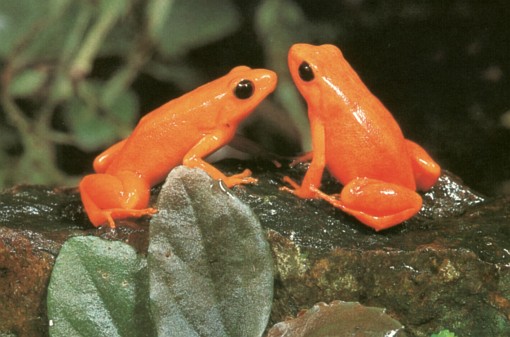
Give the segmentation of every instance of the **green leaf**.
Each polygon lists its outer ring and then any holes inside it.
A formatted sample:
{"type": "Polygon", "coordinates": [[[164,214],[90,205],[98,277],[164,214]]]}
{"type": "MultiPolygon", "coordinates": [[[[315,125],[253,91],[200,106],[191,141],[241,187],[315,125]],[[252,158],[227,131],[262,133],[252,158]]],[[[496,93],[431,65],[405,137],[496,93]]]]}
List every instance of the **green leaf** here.
{"type": "MultiPolygon", "coordinates": [[[[113,143],[116,139],[116,134],[114,128],[107,123],[103,123],[103,119],[93,114],[87,115],[87,106],[74,104],[70,106],[73,111],[71,120],[72,122],[73,136],[80,148],[86,151],[91,151],[99,149],[113,143]]],[[[77,103],[76,101],[72,103],[77,103]]]]}
{"type": "Polygon", "coordinates": [[[398,322],[385,313],[384,309],[373,307],[367,307],[355,302],[334,301],[330,304],[322,303],[317,304],[304,313],[300,314],[297,318],[278,323],[269,330],[267,337],[335,337],[354,336],[377,337],[393,336],[396,337],[405,337],[404,327],[398,322]]]}
{"type": "Polygon", "coordinates": [[[42,87],[48,77],[48,73],[44,70],[38,69],[28,69],[20,73],[16,76],[10,84],[9,89],[10,94],[15,97],[25,97],[29,96],[33,94],[42,87]]]}
{"type": "Polygon", "coordinates": [[[18,0],[14,1],[0,1],[0,58],[8,55],[13,51],[15,46],[23,46],[16,55],[17,59],[21,57],[27,64],[64,56],[66,60],[71,56],[76,57],[75,62],[76,71],[80,71],[84,67],[89,67],[88,63],[98,55],[125,54],[125,46],[130,44],[132,36],[123,30],[124,26],[113,27],[130,8],[131,0],[107,0],[95,1],[49,0],[44,1],[34,0],[18,0]]]}
{"type": "Polygon", "coordinates": [[[136,121],[136,117],[139,109],[139,104],[137,95],[132,90],[127,90],[120,93],[119,97],[117,97],[109,108],[112,115],[117,125],[119,124],[125,128],[130,132],[132,129],[136,121]]]}
{"type": "Polygon", "coordinates": [[[454,333],[449,331],[450,330],[443,330],[436,334],[432,334],[431,337],[456,337],[454,333]]]}
{"type": "Polygon", "coordinates": [[[33,0],[19,0],[15,1],[0,1],[0,42],[0,57],[5,57],[12,49],[18,38],[27,33],[33,22],[40,18],[40,14],[46,7],[45,1],[33,0]]]}
{"type": "Polygon", "coordinates": [[[66,105],[65,118],[69,127],[78,146],[82,149],[86,151],[96,150],[104,147],[109,144],[113,143],[116,139],[116,133],[114,127],[107,122],[105,120],[98,112],[94,106],[87,105],[86,103],[78,98],[72,98],[66,105]]]}
{"type": "MultiPolygon", "coordinates": [[[[13,51],[14,47],[23,42],[23,58],[40,61],[41,58],[46,59],[58,56],[61,50],[58,46],[62,46],[71,28],[74,24],[76,14],[79,9],[78,5],[70,6],[71,0],[65,0],[37,1],[39,0],[21,0],[17,1],[0,1],[0,42],[0,57],[4,57],[13,51]]],[[[16,54],[18,58],[22,56],[16,54]]]]}
{"type": "Polygon", "coordinates": [[[92,11],[95,13],[94,17],[95,19],[91,26],[89,31],[84,38],[80,48],[71,66],[71,72],[78,74],[87,74],[91,71],[95,57],[97,56],[109,34],[110,34],[115,25],[124,14],[125,14],[129,4],[129,0],[102,0],[96,3],[92,11]]]}
{"type": "Polygon", "coordinates": [[[154,20],[158,25],[152,28],[151,33],[156,42],[160,44],[161,51],[168,56],[179,56],[185,54],[191,49],[202,46],[228,36],[236,30],[240,24],[240,16],[234,4],[229,0],[220,0],[216,1],[202,0],[175,0],[172,6],[162,6],[156,2],[149,7],[148,16],[148,21],[154,20]],[[162,19],[161,14],[166,12],[166,17],[162,19]],[[158,5],[162,10],[157,12],[158,5]]]}
{"type": "Polygon", "coordinates": [[[160,40],[162,32],[164,28],[165,24],[168,14],[171,10],[175,0],[148,0],[146,7],[148,32],[150,36],[153,40],[160,40]]]}
{"type": "Polygon", "coordinates": [[[150,283],[150,309],[159,336],[201,336],[242,337],[261,336],[266,326],[271,307],[273,286],[272,259],[267,241],[258,220],[249,207],[241,202],[226,188],[210,178],[204,171],[179,166],[170,173],[160,193],[157,205],[159,212],[151,221],[148,260],[150,283]]]}
{"type": "Polygon", "coordinates": [[[101,100],[101,94],[105,89],[105,84],[100,82],[90,82],[82,82],[82,97],[74,97],[67,102],[65,112],[65,117],[67,124],[70,128],[76,141],[81,148],[85,150],[96,150],[112,143],[119,139],[127,136],[133,128],[138,110],[138,100],[136,94],[131,91],[124,91],[116,98],[114,102],[108,105],[103,104],[101,100]]]}
{"type": "Polygon", "coordinates": [[[145,272],[146,261],[138,257],[134,249],[128,245],[120,242],[108,241],[95,237],[76,237],[70,239],[64,244],[56,261],[49,284],[47,303],[51,337],[67,336],[144,336],[150,332],[148,324],[149,320],[145,313],[144,303],[136,297],[147,298],[147,293],[139,295],[144,288],[139,274],[145,272]]]}

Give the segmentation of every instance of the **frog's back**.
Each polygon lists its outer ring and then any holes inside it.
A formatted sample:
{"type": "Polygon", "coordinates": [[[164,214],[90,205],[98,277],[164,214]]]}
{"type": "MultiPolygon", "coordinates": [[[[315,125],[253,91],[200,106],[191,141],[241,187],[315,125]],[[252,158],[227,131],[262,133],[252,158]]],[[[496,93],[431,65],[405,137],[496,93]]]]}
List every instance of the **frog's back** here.
{"type": "Polygon", "coordinates": [[[183,123],[174,122],[167,120],[165,121],[159,121],[156,126],[151,123],[145,124],[143,129],[136,129],[129,138],[119,154],[118,158],[110,167],[107,172],[111,174],[121,171],[129,171],[136,172],[143,176],[153,184],[163,180],[170,170],[176,166],[182,164],[182,160],[186,153],[200,140],[202,136],[196,128],[183,123]]]}

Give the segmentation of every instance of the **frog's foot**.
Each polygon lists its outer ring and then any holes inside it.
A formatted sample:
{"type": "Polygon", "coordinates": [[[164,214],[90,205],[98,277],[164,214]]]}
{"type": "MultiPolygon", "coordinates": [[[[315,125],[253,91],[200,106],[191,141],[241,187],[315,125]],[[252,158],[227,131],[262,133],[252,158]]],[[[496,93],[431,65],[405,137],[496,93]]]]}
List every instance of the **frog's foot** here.
{"type": "Polygon", "coordinates": [[[281,187],[280,188],[281,191],[285,191],[291,193],[299,198],[308,199],[318,198],[317,192],[318,190],[314,188],[307,188],[300,185],[294,181],[294,180],[287,176],[284,176],[283,181],[291,186],[290,188],[285,186],[281,187]]]}
{"type": "Polygon", "coordinates": [[[294,167],[299,164],[305,162],[312,160],[313,156],[313,151],[311,151],[304,153],[304,154],[294,158],[289,165],[291,168],[294,167]]]}
{"type": "Polygon", "coordinates": [[[152,208],[138,209],[131,209],[116,208],[110,209],[101,210],[93,214],[89,214],[90,219],[94,226],[98,227],[102,224],[107,223],[110,228],[116,228],[115,219],[138,218],[145,216],[151,216],[156,213],[157,213],[157,209],[152,208]]]}
{"type": "Polygon", "coordinates": [[[328,195],[316,189],[314,189],[318,196],[336,207],[353,216],[366,225],[378,231],[392,227],[410,218],[420,211],[422,204],[422,200],[419,194],[414,191],[403,186],[374,179],[364,178],[357,178],[345,185],[340,195],[328,195]]]}
{"type": "Polygon", "coordinates": [[[243,172],[229,176],[226,176],[226,177],[222,179],[226,186],[230,188],[237,185],[244,184],[253,184],[257,183],[257,179],[253,177],[251,177],[252,171],[246,168],[243,172]]]}

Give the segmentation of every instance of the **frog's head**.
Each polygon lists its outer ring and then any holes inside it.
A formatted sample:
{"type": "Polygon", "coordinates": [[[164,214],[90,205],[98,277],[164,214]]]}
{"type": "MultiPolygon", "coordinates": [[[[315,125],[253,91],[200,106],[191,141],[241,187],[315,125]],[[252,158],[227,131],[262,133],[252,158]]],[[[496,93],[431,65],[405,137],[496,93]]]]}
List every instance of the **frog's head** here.
{"type": "Polygon", "coordinates": [[[306,44],[295,44],[290,49],[288,56],[288,63],[291,75],[298,89],[307,102],[309,109],[312,113],[319,114],[325,111],[329,111],[328,106],[333,99],[337,104],[339,99],[347,105],[352,104],[359,95],[353,88],[358,88],[364,86],[356,73],[344,58],[342,52],[335,46],[329,44],[318,46],[306,44]]]}
{"type": "Polygon", "coordinates": [[[216,123],[236,125],[250,114],[264,98],[274,91],[277,81],[277,75],[272,71],[265,69],[252,69],[246,66],[237,66],[231,70],[228,74],[219,79],[216,87],[219,91],[215,98],[216,103],[219,107],[216,123]]]}

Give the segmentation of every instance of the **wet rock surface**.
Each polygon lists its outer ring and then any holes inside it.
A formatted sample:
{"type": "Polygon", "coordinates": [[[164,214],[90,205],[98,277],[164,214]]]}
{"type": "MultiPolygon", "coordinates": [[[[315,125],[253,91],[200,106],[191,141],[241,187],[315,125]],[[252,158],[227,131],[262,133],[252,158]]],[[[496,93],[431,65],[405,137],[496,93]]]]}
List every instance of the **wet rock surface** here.
{"type": "MultiPolygon", "coordinates": [[[[258,185],[234,187],[233,192],[251,207],[267,231],[276,265],[275,297],[272,310],[271,325],[281,321],[319,302],[329,303],[335,300],[358,302],[368,306],[386,308],[386,313],[403,324],[407,336],[428,336],[442,329],[449,329],[459,336],[510,336],[510,203],[508,197],[488,200],[464,186],[456,177],[444,171],[438,185],[424,195],[424,207],[418,216],[397,227],[377,233],[321,200],[302,200],[279,190],[282,185],[281,179],[285,174],[301,179],[305,166],[291,169],[233,161],[219,165],[224,172],[240,172],[242,167],[250,167],[259,181],[258,185]]],[[[13,333],[19,336],[47,336],[45,305],[46,288],[53,263],[62,243],[69,237],[79,235],[96,235],[129,243],[143,253],[147,250],[148,221],[124,221],[116,230],[91,228],[85,216],[76,189],[52,189],[39,186],[20,186],[0,193],[0,304],[0,333],[13,333]]],[[[323,188],[328,192],[338,192],[341,186],[326,177],[323,188]]],[[[152,191],[157,195],[158,187],[152,191]]]]}
{"type": "MultiPolygon", "coordinates": [[[[262,224],[270,228],[270,238],[278,271],[273,323],[283,320],[286,315],[295,315],[297,310],[311,307],[318,301],[330,302],[335,300],[358,301],[365,305],[386,308],[390,315],[405,325],[408,336],[428,336],[444,328],[449,328],[460,336],[505,336],[510,334],[508,292],[510,252],[510,207],[507,198],[488,200],[464,186],[458,178],[444,171],[439,182],[432,190],[424,194],[424,206],[420,214],[403,224],[377,234],[350,217],[318,200],[302,200],[276,192],[258,192],[266,186],[280,184],[271,176],[256,173],[260,180],[258,185],[243,187],[240,197],[252,206],[261,219],[262,224]]],[[[330,192],[338,192],[341,187],[327,178],[323,187],[330,192]]]]}

